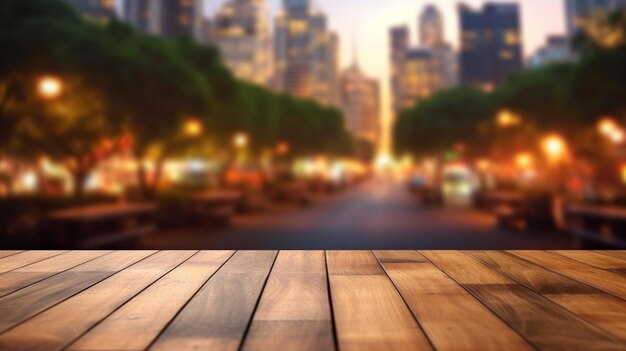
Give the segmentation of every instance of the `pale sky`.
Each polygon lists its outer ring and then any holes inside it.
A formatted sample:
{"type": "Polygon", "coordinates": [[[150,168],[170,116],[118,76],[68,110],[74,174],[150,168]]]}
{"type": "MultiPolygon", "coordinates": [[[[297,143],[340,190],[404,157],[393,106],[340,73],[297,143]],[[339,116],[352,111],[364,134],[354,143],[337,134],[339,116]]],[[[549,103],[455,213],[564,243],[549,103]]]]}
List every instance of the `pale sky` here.
{"type": "MultiPolygon", "coordinates": [[[[328,16],[330,28],[340,34],[341,64],[343,68],[352,62],[353,41],[356,40],[360,65],[369,76],[380,79],[382,90],[381,100],[383,124],[388,127],[391,117],[391,107],[389,83],[388,32],[390,27],[401,24],[407,24],[411,30],[411,42],[417,45],[417,19],[425,5],[434,3],[441,11],[444,18],[446,39],[458,49],[459,35],[459,20],[457,14],[458,0],[316,0],[317,6],[328,16]]],[[[525,56],[529,56],[544,43],[548,34],[565,34],[565,25],[564,0],[495,0],[491,2],[516,2],[520,4],[522,20],[523,41],[525,56]]],[[[280,8],[282,0],[267,0],[269,5],[272,25],[274,16],[280,8]]],[[[207,0],[207,13],[212,14],[225,0],[207,0]]],[[[486,0],[464,0],[465,4],[480,7],[486,0]]]]}

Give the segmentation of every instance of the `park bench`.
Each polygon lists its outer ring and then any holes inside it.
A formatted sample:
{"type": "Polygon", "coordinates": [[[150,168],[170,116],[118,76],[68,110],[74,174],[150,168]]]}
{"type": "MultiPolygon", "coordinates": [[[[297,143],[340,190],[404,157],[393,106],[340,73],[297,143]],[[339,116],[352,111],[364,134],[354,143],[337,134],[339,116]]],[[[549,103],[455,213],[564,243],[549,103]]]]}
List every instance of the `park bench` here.
{"type": "Polygon", "coordinates": [[[97,248],[128,247],[136,246],[137,242],[143,237],[156,229],[155,218],[156,206],[152,204],[114,204],[112,205],[100,205],[68,209],[50,213],[46,219],[46,229],[42,234],[42,241],[55,247],[89,249],[97,248]]]}
{"type": "Polygon", "coordinates": [[[222,226],[228,225],[232,217],[242,205],[243,195],[235,191],[216,191],[192,195],[190,198],[192,213],[196,220],[206,224],[214,224],[222,226]]]}
{"type": "Polygon", "coordinates": [[[585,247],[591,244],[598,244],[621,248],[626,248],[626,209],[617,207],[605,206],[572,205],[565,208],[565,221],[567,230],[573,237],[576,244],[581,247],[585,247]]]}

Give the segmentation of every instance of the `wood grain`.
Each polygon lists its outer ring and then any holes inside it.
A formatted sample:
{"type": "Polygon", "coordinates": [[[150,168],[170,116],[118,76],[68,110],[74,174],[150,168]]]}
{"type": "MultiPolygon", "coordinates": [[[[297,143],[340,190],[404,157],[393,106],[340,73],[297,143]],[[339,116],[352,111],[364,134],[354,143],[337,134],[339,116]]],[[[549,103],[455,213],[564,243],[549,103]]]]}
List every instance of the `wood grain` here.
{"type": "Polygon", "coordinates": [[[150,344],[174,317],[183,306],[196,292],[234,252],[230,251],[202,251],[192,257],[170,272],[88,332],[70,346],[68,350],[145,350],[150,344]],[[110,337],[115,334],[115,338],[110,337]]]}
{"type": "Polygon", "coordinates": [[[414,315],[418,320],[437,350],[531,350],[530,345],[469,293],[417,252],[395,251],[375,251],[376,256],[385,258],[382,265],[404,298],[414,315]],[[461,321],[458,323],[449,323],[453,320],[461,321]]]}
{"type": "Polygon", "coordinates": [[[323,251],[281,251],[278,256],[262,295],[248,334],[243,346],[243,350],[334,350],[334,342],[325,265],[325,256],[323,251]]]}
{"type": "Polygon", "coordinates": [[[427,350],[431,349],[429,342],[392,283],[386,275],[371,252],[341,251],[327,251],[328,270],[338,343],[341,350],[427,350]],[[358,267],[363,264],[363,268],[358,267]]]}
{"type": "Polygon", "coordinates": [[[607,333],[598,327],[586,322],[568,311],[538,294],[495,271],[473,258],[462,253],[454,251],[435,253],[423,252],[424,255],[451,277],[458,281],[464,279],[468,274],[472,274],[471,283],[461,284],[494,313],[520,334],[538,348],[547,350],[560,349],[585,349],[618,350],[623,349],[624,344],[621,340],[607,333]],[[476,264],[457,265],[458,262],[467,262],[467,259],[475,261],[478,265],[482,265],[484,269],[476,269],[476,264]],[[489,283],[494,279],[494,275],[499,276],[503,283],[489,283]],[[485,279],[488,283],[479,283],[484,280],[476,275],[486,274],[485,279]],[[455,262],[452,266],[446,262],[455,262]]]}
{"type": "Polygon", "coordinates": [[[2,250],[4,251],[0,251],[0,258],[2,258],[14,255],[15,254],[23,252],[23,250],[2,250]]]}
{"type": "Polygon", "coordinates": [[[142,290],[195,253],[194,251],[168,251],[157,253],[131,266],[90,288],[21,324],[0,336],[0,349],[21,350],[57,350],[61,349],[142,290]]]}
{"type": "Polygon", "coordinates": [[[552,301],[581,317],[591,323],[597,325],[616,336],[626,340],[626,302],[582,283],[547,270],[530,262],[506,253],[494,251],[483,251],[479,252],[469,252],[472,256],[476,257],[500,272],[545,296],[552,301]]]}
{"type": "Polygon", "coordinates": [[[0,274],[25,266],[29,265],[36,262],[55,256],[56,256],[64,253],[68,251],[26,251],[8,256],[0,259],[0,274]]]}
{"type": "Polygon", "coordinates": [[[541,266],[579,281],[587,284],[614,295],[622,299],[626,299],[626,277],[620,274],[601,269],[554,253],[539,251],[509,251],[513,254],[533,262],[541,266]]]}
{"type": "Polygon", "coordinates": [[[152,346],[152,350],[194,350],[198,349],[209,350],[237,350],[250,321],[255,307],[267,277],[277,254],[277,251],[238,251],[199,291],[165,330],[152,346]]]}
{"type": "Polygon", "coordinates": [[[590,251],[573,251],[559,250],[554,252],[563,256],[600,268],[605,269],[626,269],[626,260],[608,255],[596,252],[590,251]]]}
{"type": "Polygon", "coordinates": [[[151,255],[155,251],[119,251],[108,255],[100,257],[32,285],[0,298],[0,333],[45,310],[89,287],[140,260],[151,255]]]}
{"type": "Polygon", "coordinates": [[[35,283],[42,280],[90,260],[100,257],[111,252],[107,251],[72,251],[43,260],[5,273],[0,276],[0,297],[4,296],[19,289],[35,283]]]}

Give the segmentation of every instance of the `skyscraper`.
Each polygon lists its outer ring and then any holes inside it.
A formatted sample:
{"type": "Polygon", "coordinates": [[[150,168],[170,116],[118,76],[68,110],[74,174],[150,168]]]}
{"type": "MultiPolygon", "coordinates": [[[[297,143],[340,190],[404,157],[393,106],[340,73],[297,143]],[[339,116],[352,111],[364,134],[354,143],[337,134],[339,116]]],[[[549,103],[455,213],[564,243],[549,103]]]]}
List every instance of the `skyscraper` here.
{"type": "Polygon", "coordinates": [[[461,76],[461,81],[466,84],[477,85],[486,88],[491,88],[495,85],[522,68],[522,47],[520,29],[519,9],[517,3],[487,3],[481,10],[477,11],[461,3],[458,8],[461,28],[461,52],[460,56],[461,76]]]}
{"type": "Polygon", "coordinates": [[[355,135],[376,144],[379,140],[381,131],[380,127],[380,90],[378,81],[367,77],[363,72],[356,61],[351,66],[344,70],[341,76],[341,95],[342,109],[346,118],[346,126],[349,131],[355,135]]]}
{"type": "Polygon", "coordinates": [[[103,24],[107,23],[116,17],[115,4],[115,0],[66,0],[72,7],[86,19],[92,21],[103,24]]]}
{"type": "Polygon", "coordinates": [[[409,47],[409,32],[407,26],[397,26],[390,29],[390,65],[392,101],[392,108],[396,116],[403,108],[400,97],[402,93],[401,90],[402,66],[405,55],[409,47]]]}
{"type": "Polygon", "coordinates": [[[611,11],[621,8],[626,8],[626,0],[565,0],[566,14],[566,18],[568,34],[571,38],[579,29],[586,27],[594,17],[605,15],[611,11]]]}
{"type": "Polygon", "coordinates": [[[438,8],[433,5],[427,5],[424,9],[420,17],[418,25],[419,31],[420,45],[431,50],[433,55],[434,59],[438,61],[437,65],[442,72],[437,73],[443,78],[443,87],[451,87],[457,84],[458,80],[458,66],[457,57],[451,45],[445,41],[444,30],[444,24],[443,17],[438,8]]]}
{"type": "Polygon", "coordinates": [[[271,73],[271,48],[266,0],[227,0],[217,13],[214,21],[211,40],[220,50],[223,60],[238,78],[262,85],[270,84],[271,73]]]}
{"type": "Polygon", "coordinates": [[[184,35],[188,35],[193,37],[200,41],[206,38],[206,32],[205,19],[203,13],[203,4],[204,0],[124,0],[123,6],[124,10],[124,20],[139,30],[148,33],[160,35],[171,38],[184,35]]]}
{"type": "Polygon", "coordinates": [[[339,106],[338,71],[338,37],[328,29],[326,16],[318,9],[313,7],[310,0],[283,0],[283,12],[277,16],[275,26],[275,79],[274,86],[279,91],[302,97],[311,98],[325,105],[339,106]]]}
{"type": "Polygon", "coordinates": [[[432,50],[425,48],[411,48],[406,51],[399,67],[400,76],[399,81],[399,91],[394,97],[397,101],[399,109],[396,112],[412,107],[423,99],[429,97],[436,91],[441,89],[444,85],[440,60],[436,59],[432,50]]]}

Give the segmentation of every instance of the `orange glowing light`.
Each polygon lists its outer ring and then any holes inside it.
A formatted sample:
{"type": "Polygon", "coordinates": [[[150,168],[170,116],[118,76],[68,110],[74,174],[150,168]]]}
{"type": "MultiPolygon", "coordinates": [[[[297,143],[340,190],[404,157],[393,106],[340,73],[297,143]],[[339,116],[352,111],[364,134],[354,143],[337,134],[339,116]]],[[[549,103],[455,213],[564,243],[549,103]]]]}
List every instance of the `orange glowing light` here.
{"type": "Polygon", "coordinates": [[[516,157],[515,161],[518,167],[526,169],[532,166],[534,162],[533,156],[527,153],[521,153],[516,156],[516,157]]]}
{"type": "Polygon", "coordinates": [[[619,129],[619,128],[616,122],[612,118],[606,117],[605,117],[598,122],[598,132],[604,136],[608,136],[612,134],[615,130],[619,129]]]}
{"type": "Polygon", "coordinates": [[[37,84],[37,89],[39,93],[43,98],[50,99],[58,97],[62,93],[63,87],[61,80],[55,77],[51,76],[47,76],[40,78],[37,84]]]}
{"type": "Polygon", "coordinates": [[[566,154],[567,150],[567,146],[565,140],[560,136],[555,134],[547,136],[542,140],[541,145],[544,152],[549,158],[555,161],[561,158],[566,154]]]}
{"type": "Polygon", "coordinates": [[[621,178],[623,183],[626,184],[626,164],[624,164],[623,166],[622,164],[621,171],[621,178]]]}
{"type": "Polygon", "coordinates": [[[277,145],[276,149],[277,153],[281,155],[285,155],[285,154],[289,153],[290,149],[290,145],[286,142],[281,142],[277,145]]]}
{"type": "Polygon", "coordinates": [[[233,139],[233,144],[236,148],[241,149],[245,148],[248,146],[249,142],[249,138],[247,134],[242,132],[235,134],[235,135],[233,139]]]}
{"type": "Polygon", "coordinates": [[[491,167],[491,162],[487,159],[481,159],[477,161],[476,164],[477,169],[484,172],[489,170],[491,167]]]}
{"type": "Polygon", "coordinates": [[[195,119],[188,119],[185,123],[183,128],[184,130],[185,135],[186,135],[190,137],[196,137],[203,133],[203,126],[201,122],[199,120],[195,119]]]}
{"type": "Polygon", "coordinates": [[[506,110],[502,110],[504,111],[500,111],[497,117],[497,125],[503,128],[511,127],[519,125],[521,122],[520,118],[516,115],[510,111],[506,110]]]}

